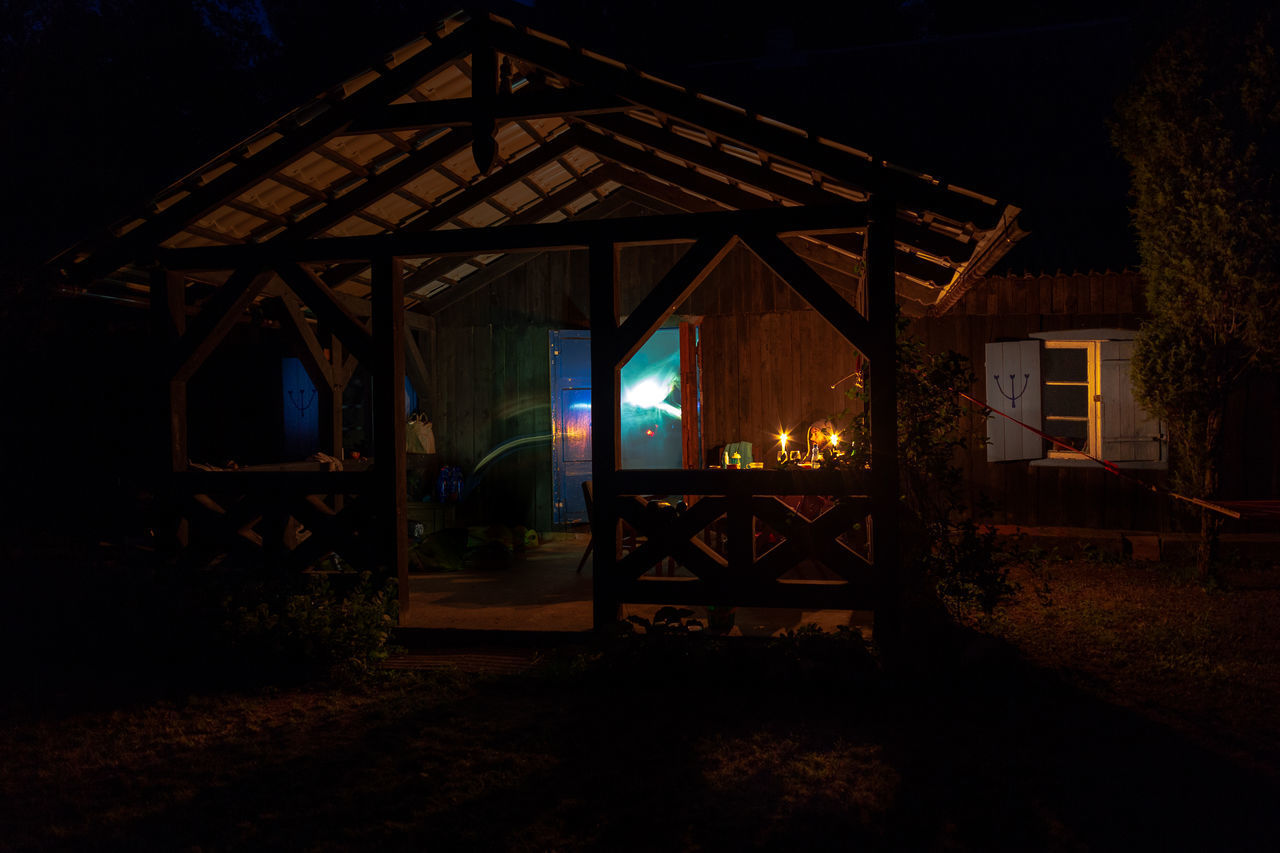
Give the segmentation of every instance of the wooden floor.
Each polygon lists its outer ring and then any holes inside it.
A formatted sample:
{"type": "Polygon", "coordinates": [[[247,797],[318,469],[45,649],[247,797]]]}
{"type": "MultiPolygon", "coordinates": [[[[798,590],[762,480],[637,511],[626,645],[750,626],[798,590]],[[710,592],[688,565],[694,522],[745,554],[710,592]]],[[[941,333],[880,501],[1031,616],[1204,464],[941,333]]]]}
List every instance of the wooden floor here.
{"type": "MultiPolygon", "coordinates": [[[[592,627],[592,563],[589,558],[581,573],[575,571],[589,539],[584,534],[550,540],[519,555],[511,569],[410,574],[410,611],[401,621],[403,627],[416,628],[523,631],[590,631],[592,627]]],[[[831,632],[841,625],[851,625],[869,634],[871,613],[842,610],[808,610],[773,608],[738,608],[732,635],[769,636],[814,623],[831,632]]],[[[651,617],[657,607],[651,605],[624,605],[623,614],[651,617]]],[[[702,619],[706,613],[697,608],[697,616],[702,619]]]]}

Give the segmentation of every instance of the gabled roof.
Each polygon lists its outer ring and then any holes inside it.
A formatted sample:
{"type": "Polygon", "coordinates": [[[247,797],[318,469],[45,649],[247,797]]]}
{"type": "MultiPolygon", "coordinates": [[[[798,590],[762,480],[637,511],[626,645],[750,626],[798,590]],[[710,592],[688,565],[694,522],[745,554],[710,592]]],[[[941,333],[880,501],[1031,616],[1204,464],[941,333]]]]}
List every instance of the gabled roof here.
{"type": "MultiPolygon", "coordinates": [[[[53,264],[79,286],[147,288],[146,264],[162,250],[550,222],[609,213],[620,193],[656,209],[698,212],[865,201],[871,193],[889,193],[898,203],[895,264],[899,297],[920,310],[944,311],[1023,234],[1015,222],[1019,209],[934,176],[903,168],[837,141],[686,88],[500,16],[456,15],[389,55],[384,62],[316,97],[158,194],[146,212],[57,256],[53,264]]],[[[523,261],[515,255],[405,259],[406,292],[412,310],[432,312],[523,261]]],[[[804,237],[796,251],[825,275],[861,276],[864,247],[859,234],[804,237]]],[[[367,263],[343,262],[315,268],[328,286],[356,298],[369,294],[367,263]]],[[[189,279],[219,286],[227,272],[188,274],[189,279]]]]}

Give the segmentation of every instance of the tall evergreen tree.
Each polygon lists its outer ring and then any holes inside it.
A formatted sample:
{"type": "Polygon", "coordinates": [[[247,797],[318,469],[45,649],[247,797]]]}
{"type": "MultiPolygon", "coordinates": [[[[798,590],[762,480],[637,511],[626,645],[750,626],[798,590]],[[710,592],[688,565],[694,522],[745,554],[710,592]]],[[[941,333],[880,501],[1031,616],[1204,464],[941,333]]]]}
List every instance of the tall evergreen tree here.
{"type": "MultiPolygon", "coordinates": [[[[1280,113],[1280,73],[1275,50],[1277,36],[1274,12],[1236,16],[1217,8],[1172,33],[1157,50],[1130,94],[1121,102],[1112,137],[1130,166],[1136,228],[1150,316],[1138,336],[1133,362],[1134,380],[1141,400],[1169,426],[1175,486],[1196,497],[1213,498],[1218,494],[1220,464],[1225,444],[1224,415],[1231,395],[1251,373],[1272,368],[1280,361],[1280,113]]],[[[1204,580],[1213,578],[1220,515],[1203,511],[1198,566],[1204,580]]]]}

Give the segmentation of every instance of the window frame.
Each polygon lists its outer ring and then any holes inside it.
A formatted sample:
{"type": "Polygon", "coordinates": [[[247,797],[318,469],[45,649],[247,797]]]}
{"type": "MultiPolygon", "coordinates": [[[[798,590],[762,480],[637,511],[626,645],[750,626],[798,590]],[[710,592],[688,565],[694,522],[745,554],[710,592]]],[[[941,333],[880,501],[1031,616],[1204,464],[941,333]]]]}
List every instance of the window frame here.
{"type": "MultiPolygon", "coordinates": [[[[1090,446],[1092,455],[1102,458],[1102,419],[1105,415],[1101,401],[1102,343],[1108,341],[1133,341],[1137,335],[1135,330],[1108,328],[1092,328],[1030,333],[1027,338],[1041,341],[1042,348],[1066,348],[1083,344],[1092,345],[1089,359],[1090,399],[1090,446]]],[[[1041,458],[1028,460],[1028,464],[1035,467],[1092,467],[1098,464],[1082,453],[1062,450],[1050,444],[1041,458]]],[[[1136,460],[1128,459],[1110,460],[1117,468],[1166,470],[1168,466],[1167,439],[1161,429],[1162,449],[1158,460],[1136,460]]],[[[1041,387],[1046,386],[1041,371],[1041,387]]]]}
{"type": "MultiPolygon", "coordinates": [[[[1086,380],[1084,384],[1087,391],[1087,413],[1086,418],[1087,432],[1085,452],[1064,450],[1049,442],[1044,458],[1049,459],[1075,460],[1088,459],[1087,454],[1097,455],[1101,446],[1100,367],[1100,340],[1044,339],[1042,345],[1044,350],[1054,350],[1083,349],[1086,354],[1086,380]]],[[[1075,382],[1051,381],[1044,378],[1042,366],[1041,387],[1046,390],[1049,386],[1078,387],[1083,383],[1075,382]]],[[[1053,417],[1042,413],[1044,432],[1053,435],[1048,422],[1053,417]]]]}

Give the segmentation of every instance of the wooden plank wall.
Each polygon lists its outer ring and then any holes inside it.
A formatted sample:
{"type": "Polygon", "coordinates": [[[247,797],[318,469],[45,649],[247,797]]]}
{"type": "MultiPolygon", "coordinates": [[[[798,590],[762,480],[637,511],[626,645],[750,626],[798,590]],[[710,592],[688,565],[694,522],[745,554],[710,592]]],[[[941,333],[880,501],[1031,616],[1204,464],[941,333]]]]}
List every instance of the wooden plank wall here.
{"type": "Polygon", "coordinates": [[[549,331],[554,328],[585,328],[587,302],[585,252],[543,253],[499,281],[439,313],[429,358],[433,386],[429,401],[421,403],[432,417],[441,463],[462,466],[469,495],[462,508],[465,520],[475,523],[521,524],[545,531],[551,528],[551,452],[549,331]]]}
{"type": "MultiPolygon", "coordinates": [[[[587,328],[586,256],[584,252],[549,252],[536,256],[522,267],[437,314],[436,333],[430,356],[434,386],[430,401],[423,403],[432,417],[442,463],[462,465],[473,491],[462,513],[469,521],[529,525],[541,530],[551,529],[551,452],[549,330],[587,328]],[[475,471],[478,463],[496,450],[499,458],[475,471]]],[[[777,427],[786,425],[801,442],[808,423],[821,417],[832,417],[848,405],[843,386],[834,391],[828,386],[853,370],[855,350],[749,252],[738,247],[676,312],[684,317],[701,317],[704,449],[732,441],[752,441],[758,461],[775,459],[777,427]]],[[[628,247],[621,252],[621,310],[625,315],[686,250],[683,246],[628,247]]]]}
{"type": "MultiPolygon", "coordinates": [[[[979,379],[967,393],[982,401],[986,385],[981,379],[986,341],[1025,339],[1032,332],[1095,328],[1137,329],[1145,311],[1142,279],[1136,272],[994,277],[979,283],[947,316],[915,320],[911,329],[931,350],[952,349],[969,357],[979,379]]],[[[1182,528],[1188,520],[1169,500],[1099,469],[1033,467],[1024,462],[987,463],[980,438],[962,456],[972,500],[985,497],[993,502],[995,522],[1045,526],[1083,526],[1115,529],[1166,530],[1182,528]]],[[[1276,378],[1261,378],[1242,385],[1228,412],[1228,428],[1235,437],[1228,442],[1221,493],[1230,498],[1265,498],[1280,495],[1280,457],[1275,448],[1280,429],[1276,378]]],[[[1164,483],[1168,477],[1162,472],[1132,471],[1143,480],[1164,483]]],[[[975,417],[973,424],[981,436],[981,420],[975,417]]]]}
{"type": "MultiPolygon", "coordinates": [[[[496,283],[440,313],[432,356],[436,437],[443,462],[462,465],[476,489],[466,514],[470,519],[551,528],[551,464],[548,330],[588,327],[585,252],[544,253],[496,283]],[[485,455],[524,439],[475,475],[475,466],[485,455]]],[[[778,427],[788,427],[800,443],[810,421],[833,416],[849,405],[850,380],[833,391],[829,386],[854,370],[856,351],[750,253],[738,247],[676,313],[701,318],[703,450],[732,441],[751,441],[757,461],[774,461],[778,427]]],[[[1024,339],[1033,332],[1091,328],[1136,328],[1145,311],[1141,280],[1135,272],[992,278],[977,285],[947,316],[915,320],[911,329],[933,350],[952,349],[969,357],[978,376],[982,372],[985,342],[1024,339]]],[[[981,418],[973,417],[970,447],[960,455],[973,501],[990,500],[992,521],[1011,524],[1145,530],[1175,529],[1182,523],[1167,500],[1099,469],[1032,467],[1025,462],[987,463],[981,418]]],[[[1280,493],[1280,463],[1273,438],[1280,433],[1275,380],[1250,382],[1232,403],[1231,424],[1242,440],[1230,441],[1222,494],[1233,497],[1274,497],[1280,493]]],[[[685,250],[681,246],[632,247],[622,251],[621,309],[625,315],[685,250]]],[[[1163,472],[1138,471],[1140,479],[1164,482],[1163,472]]],[[[978,380],[968,393],[982,400],[986,385],[978,380]]]]}

